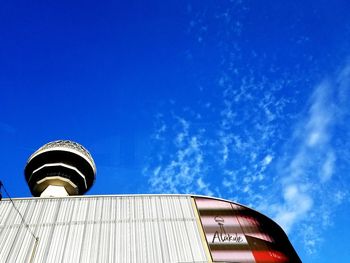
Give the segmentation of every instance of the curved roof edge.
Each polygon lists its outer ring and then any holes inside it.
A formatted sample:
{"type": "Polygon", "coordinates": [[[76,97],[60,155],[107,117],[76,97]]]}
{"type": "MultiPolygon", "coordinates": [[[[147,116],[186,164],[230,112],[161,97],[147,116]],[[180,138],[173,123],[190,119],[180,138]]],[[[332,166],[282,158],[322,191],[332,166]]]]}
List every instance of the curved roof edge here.
{"type": "MultiPolygon", "coordinates": [[[[14,200],[20,200],[37,199],[41,200],[46,199],[55,199],[76,198],[87,198],[108,197],[132,197],[153,196],[171,196],[188,197],[192,197],[207,198],[220,201],[230,202],[248,209],[252,210],[257,213],[276,223],[278,225],[274,220],[262,213],[250,207],[240,203],[230,200],[217,197],[201,195],[193,194],[108,194],[104,195],[78,195],[63,197],[29,197],[13,198],[10,199],[14,200]]],[[[10,201],[11,200],[7,198],[3,198],[2,201],[6,201],[6,200],[10,201]]],[[[283,228],[280,225],[281,229],[283,228]]]]}

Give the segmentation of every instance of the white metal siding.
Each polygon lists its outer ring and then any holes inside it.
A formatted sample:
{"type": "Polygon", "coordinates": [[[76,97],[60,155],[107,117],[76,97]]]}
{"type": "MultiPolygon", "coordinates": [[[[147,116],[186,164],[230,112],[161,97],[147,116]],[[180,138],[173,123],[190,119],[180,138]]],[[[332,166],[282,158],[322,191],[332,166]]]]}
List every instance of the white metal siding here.
{"type": "MultiPolygon", "coordinates": [[[[119,262],[123,263],[132,262],[184,262],[207,262],[191,202],[191,196],[168,196],[164,195],[146,196],[105,196],[62,198],[50,198],[46,199],[34,198],[14,200],[16,206],[23,215],[30,228],[39,239],[35,255],[34,262],[119,262]]],[[[0,204],[0,262],[29,262],[34,248],[35,241],[9,200],[2,200],[0,204]]]]}

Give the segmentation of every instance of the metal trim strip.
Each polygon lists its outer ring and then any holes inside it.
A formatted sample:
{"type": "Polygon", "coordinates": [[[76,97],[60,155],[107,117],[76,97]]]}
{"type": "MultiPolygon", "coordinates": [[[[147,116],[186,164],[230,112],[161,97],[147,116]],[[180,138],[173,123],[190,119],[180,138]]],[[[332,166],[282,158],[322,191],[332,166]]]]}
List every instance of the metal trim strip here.
{"type": "Polygon", "coordinates": [[[209,249],[209,246],[206,238],[205,235],[202,224],[200,219],[198,210],[197,206],[195,202],[195,199],[192,195],[191,200],[192,207],[196,218],[197,225],[200,235],[204,250],[208,260],[208,263],[213,263],[213,261],[211,253],[209,249]]]}

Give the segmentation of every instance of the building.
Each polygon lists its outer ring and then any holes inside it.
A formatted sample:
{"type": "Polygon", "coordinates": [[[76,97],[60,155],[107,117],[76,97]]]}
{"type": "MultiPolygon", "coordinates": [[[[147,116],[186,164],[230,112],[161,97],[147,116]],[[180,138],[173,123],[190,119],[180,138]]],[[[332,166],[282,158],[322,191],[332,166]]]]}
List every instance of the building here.
{"type": "Polygon", "coordinates": [[[0,262],[167,262],[301,262],[283,230],[273,221],[260,213],[242,205],[225,200],[209,197],[189,195],[129,195],[81,196],[93,185],[96,170],[94,162],[87,150],[80,145],[69,141],[56,141],[43,146],[29,158],[25,170],[25,176],[34,198],[3,199],[0,203],[0,262]]]}

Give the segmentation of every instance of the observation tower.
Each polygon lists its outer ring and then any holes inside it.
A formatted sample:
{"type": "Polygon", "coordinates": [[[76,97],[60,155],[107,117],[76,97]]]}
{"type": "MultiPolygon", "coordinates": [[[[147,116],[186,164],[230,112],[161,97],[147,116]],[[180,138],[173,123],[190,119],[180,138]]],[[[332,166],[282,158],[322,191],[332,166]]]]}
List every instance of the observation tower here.
{"type": "Polygon", "coordinates": [[[24,171],[26,180],[33,196],[50,197],[56,197],[74,195],[82,195],[88,191],[94,183],[96,172],[96,166],[89,152],[81,145],[75,142],[68,140],[58,140],[45,144],[31,155],[28,160],[24,171]]]}

